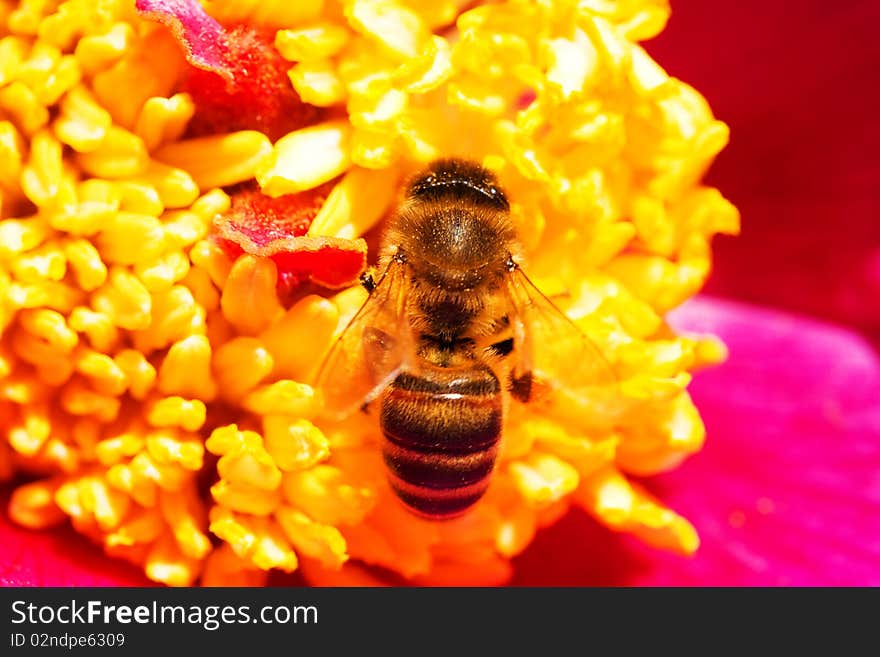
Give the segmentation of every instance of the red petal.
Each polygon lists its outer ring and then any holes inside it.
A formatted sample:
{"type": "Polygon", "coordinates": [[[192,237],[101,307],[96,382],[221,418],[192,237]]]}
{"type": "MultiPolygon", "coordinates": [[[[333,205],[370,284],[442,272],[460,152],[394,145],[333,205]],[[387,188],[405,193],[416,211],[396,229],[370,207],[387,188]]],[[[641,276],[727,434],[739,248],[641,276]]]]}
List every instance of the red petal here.
{"type": "Polygon", "coordinates": [[[318,109],[303,102],[293,88],[287,75],[291,63],[283,59],[274,47],[272,33],[248,26],[237,26],[229,31],[227,37],[229,48],[225,61],[226,70],[231,74],[232,84],[225,84],[211,72],[193,69],[185,82],[185,90],[191,95],[196,106],[196,113],[189,127],[191,136],[252,129],[264,132],[273,141],[288,133],[314,122],[318,115],[318,109]]]}
{"type": "Polygon", "coordinates": [[[355,284],[366,265],[367,245],[363,239],[351,240],[332,237],[316,236],[291,238],[285,241],[284,250],[272,256],[278,267],[279,277],[289,277],[298,281],[309,280],[322,286],[335,289],[355,284]]]}
{"type": "Polygon", "coordinates": [[[876,82],[880,48],[875,29],[880,19],[880,3],[868,0],[838,3],[809,0],[792,5],[751,0],[723,1],[677,0],[667,31],[646,45],[662,65],[706,95],[718,117],[731,125],[731,143],[721,154],[708,179],[740,208],[744,222],[741,237],[717,240],[715,271],[709,282],[709,292],[842,321],[870,331],[880,339],[880,196],[877,183],[880,124],[877,120],[880,86],[876,82]]]}
{"type": "Polygon", "coordinates": [[[690,390],[708,428],[706,448],[672,473],[643,481],[658,497],[694,523],[703,543],[694,559],[686,559],[652,550],[627,537],[611,534],[577,512],[543,534],[517,561],[516,583],[534,585],[880,585],[880,397],[880,357],[855,334],[809,319],[731,302],[697,299],[675,312],[674,323],[688,329],[719,334],[730,347],[730,360],[725,364],[697,375],[690,390]]]}
{"type": "Polygon", "coordinates": [[[311,190],[277,197],[271,197],[260,192],[255,183],[244,185],[229,191],[232,203],[229,211],[215,218],[214,227],[221,238],[233,242],[246,252],[261,255],[261,251],[288,238],[305,235],[311,223],[337,181],[332,181],[311,190]]]}
{"type": "Polygon", "coordinates": [[[213,72],[221,76],[228,82],[232,82],[234,72],[227,64],[229,56],[229,47],[226,40],[226,33],[222,25],[206,13],[197,0],[136,0],[136,8],[143,17],[160,23],[168,27],[185,51],[187,61],[197,68],[213,72]]]}
{"type": "Polygon", "coordinates": [[[263,257],[271,257],[278,267],[279,292],[286,293],[304,281],[310,281],[329,288],[341,288],[355,283],[366,264],[367,247],[365,241],[319,236],[306,236],[307,230],[337,181],[332,181],[312,190],[273,198],[263,194],[252,184],[232,192],[232,204],[229,211],[215,218],[216,237],[230,256],[235,257],[243,252],[263,257]]]}
{"type": "Polygon", "coordinates": [[[193,67],[183,87],[192,97],[197,110],[188,127],[188,133],[193,136],[253,129],[263,132],[273,140],[314,121],[318,116],[318,109],[303,102],[291,85],[286,71],[292,66],[274,49],[274,32],[240,24],[227,30],[207,14],[196,0],[137,0],[136,6],[143,16],[168,26],[185,51],[187,59],[193,67]]]}

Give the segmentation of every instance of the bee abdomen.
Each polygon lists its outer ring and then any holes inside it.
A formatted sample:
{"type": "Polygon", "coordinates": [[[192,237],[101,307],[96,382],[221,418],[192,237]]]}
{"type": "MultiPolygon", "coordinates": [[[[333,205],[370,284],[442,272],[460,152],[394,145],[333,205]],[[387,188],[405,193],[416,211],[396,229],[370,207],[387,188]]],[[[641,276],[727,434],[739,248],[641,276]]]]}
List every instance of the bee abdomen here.
{"type": "Polygon", "coordinates": [[[474,484],[464,487],[438,489],[417,486],[392,476],[391,485],[398,498],[408,507],[420,515],[436,519],[451,518],[460,515],[476,503],[484,494],[488,486],[488,478],[474,484]]]}
{"type": "Polygon", "coordinates": [[[496,451],[494,446],[463,454],[436,450],[415,449],[400,444],[386,434],[387,441],[383,448],[384,461],[393,474],[410,483],[433,488],[443,488],[470,485],[488,476],[493,468],[496,451]]]}
{"type": "Polygon", "coordinates": [[[477,368],[472,370],[434,370],[425,376],[401,375],[386,391],[381,408],[381,425],[385,438],[382,455],[389,470],[391,485],[400,499],[416,512],[433,517],[447,517],[459,514],[474,504],[485,492],[495,460],[502,423],[502,411],[498,380],[489,369],[477,368]]]}

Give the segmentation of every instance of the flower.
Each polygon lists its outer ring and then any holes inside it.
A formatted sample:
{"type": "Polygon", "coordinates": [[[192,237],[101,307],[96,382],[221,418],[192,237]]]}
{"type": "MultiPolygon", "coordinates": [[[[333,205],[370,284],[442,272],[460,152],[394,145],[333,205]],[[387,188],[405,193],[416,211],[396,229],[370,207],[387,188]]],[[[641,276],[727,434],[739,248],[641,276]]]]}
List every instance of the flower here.
{"type": "Polygon", "coordinates": [[[692,370],[724,359],[724,347],[714,338],[679,335],[664,315],[700,290],[710,270],[712,236],[738,232],[738,210],[699,179],[728,137],[696,90],[667,75],[637,43],[660,32],[669,12],[664,3],[494,3],[465,9],[465,4],[367,0],[319,3],[201,4],[176,0],[139,0],[136,13],[123,1],[94,5],[71,0],[53,8],[23,3],[9,12],[0,47],[2,70],[0,142],[5,150],[0,251],[2,405],[7,437],[0,450],[0,471],[29,478],[12,492],[8,511],[15,522],[37,530],[68,522],[110,554],[134,563],[152,580],[172,585],[263,584],[270,571],[298,572],[314,583],[358,580],[369,565],[416,583],[501,583],[510,576],[510,560],[574,503],[614,531],[631,533],[654,547],[691,555],[700,542],[692,525],[633,479],[667,471],[701,448],[706,431],[687,390],[692,370]],[[606,401],[550,416],[513,408],[490,490],[470,514],[442,524],[417,518],[400,506],[387,488],[374,420],[325,421],[312,380],[322,356],[365,297],[351,282],[364,263],[365,240],[391,209],[400,181],[438,156],[469,156],[494,171],[507,189],[532,274],[605,353],[621,382],[606,401]],[[278,55],[289,64],[285,101],[272,96],[283,85],[278,55]]]}
{"type": "Polygon", "coordinates": [[[732,130],[732,141],[711,168],[707,180],[725,191],[743,212],[743,235],[715,241],[715,268],[705,290],[714,297],[676,312],[678,327],[717,333],[731,348],[726,364],[697,375],[690,389],[708,429],[706,449],[673,473],[651,480],[652,489],[695,524],[703,543],[693,560],[671,558],[603,533],[581,517],[569,517],[541,536],[516,564],[518,582],[527,584],[828,585],[877,585],[880,581],[878,472],[880,467],[877,403],[878,285],[876,262],[880,241],[875,225],[878,198],[871,174],[878,133],[871,109],[876,103],[876,86],[870,82],[879,47],[868,26],[880,19],[876,4],[860,1],[835,10],[823,2],[800,3],[797,9],[754,1],[714,3],[678,0],[667,30],[646,47],[671,72],[697,85],[732,130]],[[821,324],[804,315],[769,311],[767,307],[823,317],[838,324],[821,324]],[[728,296],[766,307],[719,302],[717,296],[728,296]]]}
{"type": "Polygon", "coordinates": [[[683,76],[705,94],[719,114],[735,128],[731,143],[715,163],[706,180],[721,187],[748,219],[741,237],[716,241],[715,270],[706,287],[708,293],[806,313],[850,325],[876,337],[880,330],[880,239],[875,221],[880,209],[873,175],[880,138],[873,109],[877,103],[877,87],[868,82],[880,49],[868,28],[880,15],[870,2],[855,2],[839,9],[817,1],[803,3],[796,12],[780,4],[769,6],[759,2],[725,3],[717,7],[686,0],[679,0],[668,30],[646,46],[674,74],[683,76]],[[844,50],[834,39],[844,35],[851,44],[844,50]],[[712,53],[712,57],[693,57],[694,52],[712,53]]]}
{"type": "Polygon", "coordinates": [[[697,375],[691,388],[705,421],[709,438],[704,449],[680,469],[647,482],[652,491],[688,517],[700,531],[702,546],[691,559],[663,554],[601,530],[585,518],[571,515],[549,530],[516,562],[516,584],[568,585],[743,586],[876,586],[880,581],[880,495],[877,465],[880,461],[880,358],[867,342],[848,329],[780,311],[702,297],[674,311],[672,321],[679,327],[718,334],[730,347],[730,357],[724,365],[697,375]]]}

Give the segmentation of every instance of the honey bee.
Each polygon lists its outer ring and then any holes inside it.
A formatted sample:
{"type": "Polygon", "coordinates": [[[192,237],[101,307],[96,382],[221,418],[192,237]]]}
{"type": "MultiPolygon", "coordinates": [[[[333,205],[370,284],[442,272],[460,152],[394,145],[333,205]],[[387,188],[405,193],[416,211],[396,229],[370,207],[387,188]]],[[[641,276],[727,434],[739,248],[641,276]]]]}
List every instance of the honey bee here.
{"type": "Polygon", "coordinates": [[[451,518],[466,512],[485,494],[494,468],[509,400],[526,404],[535,398],[539,384],[581,392],[614,381],[614,373],[598,349],[527,277],[521,267],[522,251],[510,215],[508,198],[491,172],[468,160],[438,160],[409,183],[404,199],[392,217],[381,246],[376,279],[367,273],[361,280],[370,295],[329,352],[320,369],[316,383],[330,417],[341,418],[378,402],[384,461],[393,493],[415,514],[434,519],[451,518]]]}

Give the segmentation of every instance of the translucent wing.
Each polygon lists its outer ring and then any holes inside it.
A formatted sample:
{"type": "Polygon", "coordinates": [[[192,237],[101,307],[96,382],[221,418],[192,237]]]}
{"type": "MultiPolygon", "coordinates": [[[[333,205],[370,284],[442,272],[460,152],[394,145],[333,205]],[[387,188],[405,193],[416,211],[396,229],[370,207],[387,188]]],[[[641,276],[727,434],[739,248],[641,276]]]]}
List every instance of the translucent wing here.
{"type": "Polygon", "coordinates": [[[406,264],[394,258],[388,266],[365,303],[342,333],[328,354],[317,375],[316,386],[323,395],[325,416],[335,419],[341,419],[374,400],[410,362],[413,351],[411,333],[405,315],[406,291],[406,264]]]}
{"type": "Polygon", "coordinates": [[[531,395],[535,384],[564,389],[579,396],[588,395],[601,389],[605,389],[617,383],[617,379],[609,363],[591,340],[529,280],[519,267],[513,267],[507,278],[507,291],[516,355],[512,365],[513,394],[524,401],[531,395]]]}

